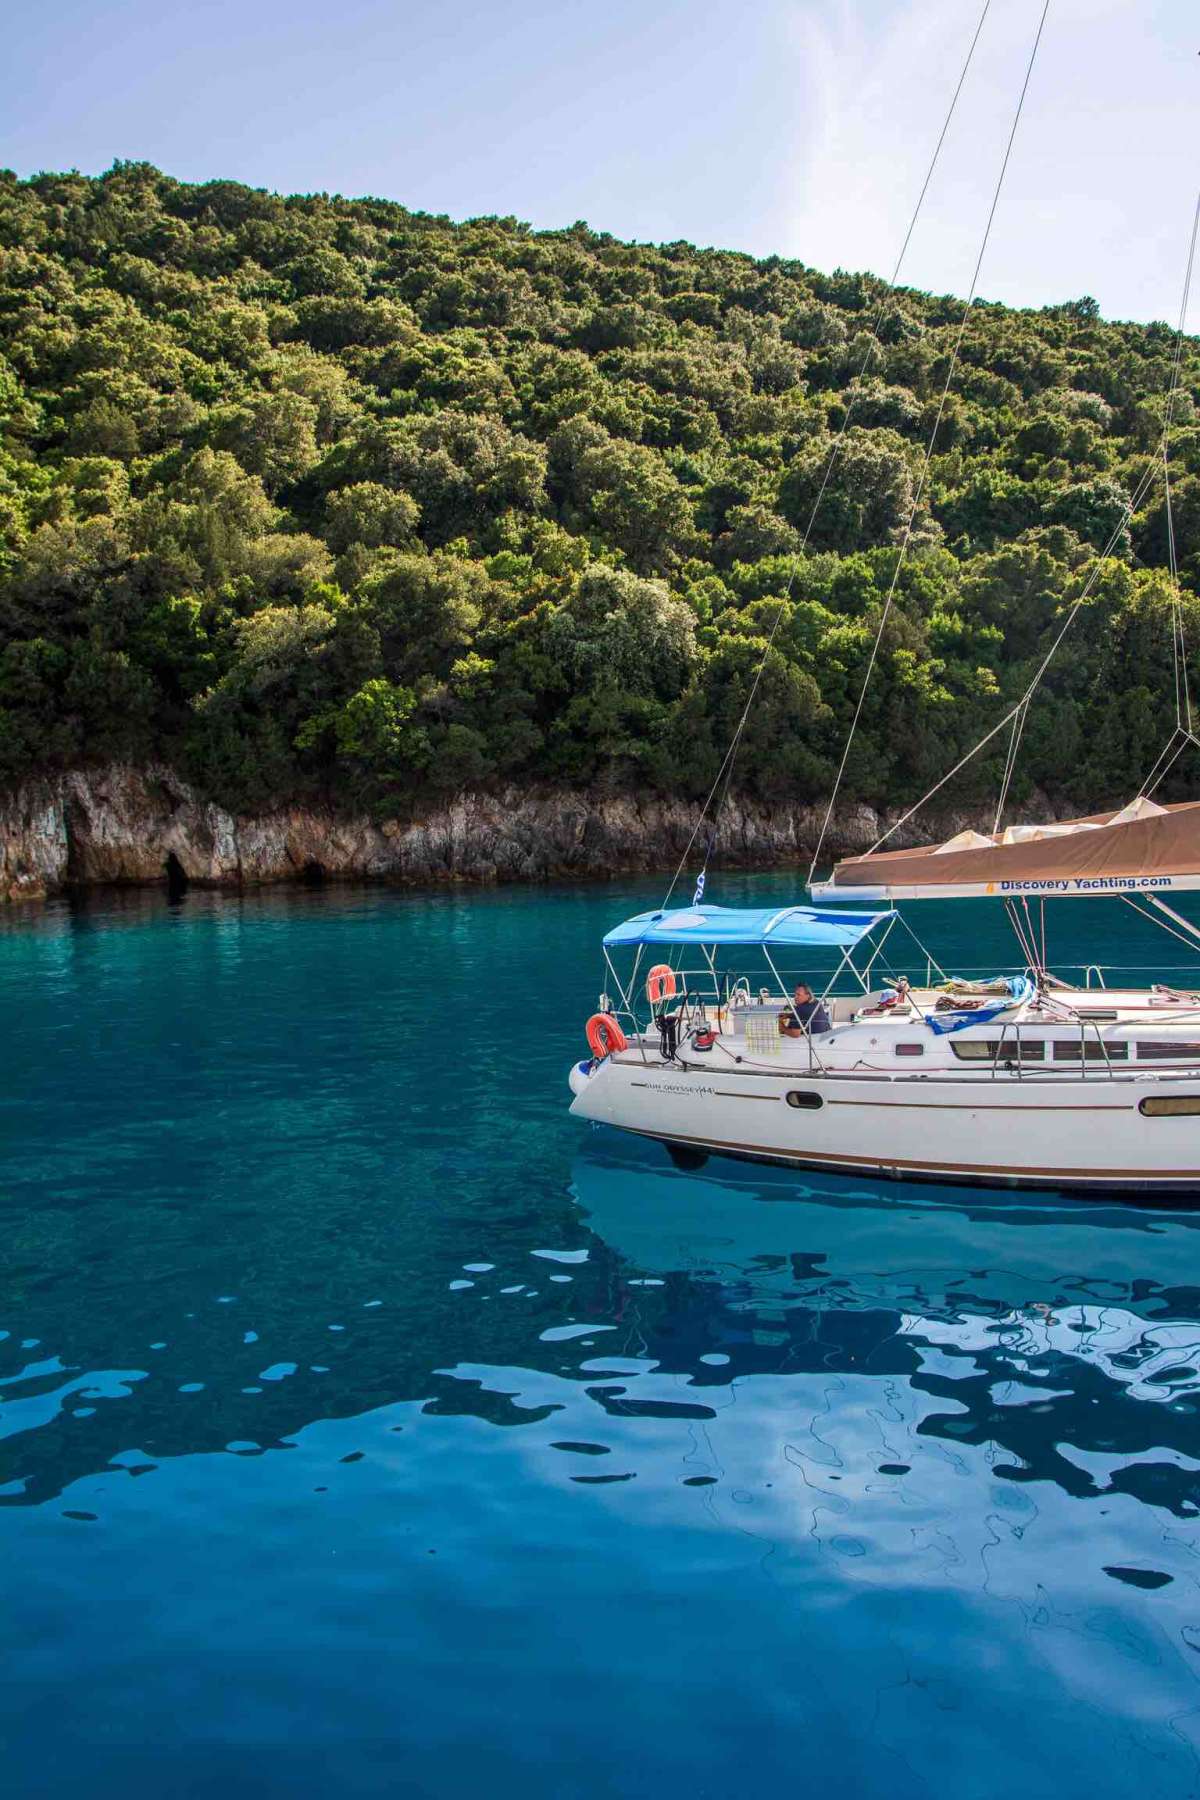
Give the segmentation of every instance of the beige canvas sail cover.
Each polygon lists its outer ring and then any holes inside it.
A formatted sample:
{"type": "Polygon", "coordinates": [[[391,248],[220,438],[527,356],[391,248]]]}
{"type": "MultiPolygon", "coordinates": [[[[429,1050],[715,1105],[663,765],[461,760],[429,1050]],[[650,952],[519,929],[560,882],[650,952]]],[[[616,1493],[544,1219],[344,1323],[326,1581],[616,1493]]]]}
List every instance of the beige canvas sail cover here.
{"type": "Polygon", "coordinates": [[[942,845],[881,852],[839,861],[829,882],[813,886],[824,897],[842,893],[855,898],[943,898],[979,895],[1076,895],[1200,888],[1200,801],[1161,807],[1141,797],[1119,811],[1038,826],[1012,827],[992,839],[979,832],[966,831],[942,845]]]}

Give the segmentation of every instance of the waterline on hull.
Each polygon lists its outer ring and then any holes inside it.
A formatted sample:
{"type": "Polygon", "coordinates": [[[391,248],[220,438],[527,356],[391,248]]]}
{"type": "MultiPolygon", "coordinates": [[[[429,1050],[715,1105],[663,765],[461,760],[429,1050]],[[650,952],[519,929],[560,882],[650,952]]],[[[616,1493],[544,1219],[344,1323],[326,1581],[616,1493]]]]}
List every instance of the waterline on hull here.
{"type": "Polygon", "coordinates": [[[614,1130],[666,1145],[674,1145],[742,1162],[836,1175],[871,1176],[888,1180],[1032,1190],[1044,1186],[1047,1190],[1137,1196],[1157,1194],[1190,1197],[1190,1203],[1200,1208],[1200,1176],[1194,1171],[1174,1171],[1148,1181],[1143,1172],[1123,1170],[1080,1172],[1038,1168],[1007,1169],[984,1166],[882,1161],[826,1152],[816,1155],[678,1134],[669,1135],[636,1127],[612,1126],[614,1130]]]}

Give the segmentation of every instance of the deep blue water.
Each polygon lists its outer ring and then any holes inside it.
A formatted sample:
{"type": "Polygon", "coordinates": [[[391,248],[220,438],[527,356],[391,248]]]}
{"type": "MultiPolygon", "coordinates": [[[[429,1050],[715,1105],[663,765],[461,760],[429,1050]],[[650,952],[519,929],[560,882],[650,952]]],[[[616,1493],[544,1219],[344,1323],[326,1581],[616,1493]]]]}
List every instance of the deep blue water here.
{"type": "MultiPolygon", "coordinates": [[[[0,1554],[5,1654],[0,1710],[5,1793],[51,1795],[741,1796],[831,1788],[845,1796],[1180,1800],[1200,1792],[1200,1215],[789,1175],[712,1161],[698,1177],[676,1173],[663,1154],[569,1120],[565,1074],[600,983],[595,947],[603,928],[660,896],[650,885],[423,897],[380,891],[132,898],[9,916],[0,930],[0,1007],[6,1050],[0,1109],[0,1554]]],[[[1012,960],[985,912],[963,907],[934,922],[953,962],[1012,960]]],[[[723,881],[711,898],[775,900],[785,881],[723,881]]],[[[1078,954],[1106,958],[1116,941],[1092,925],[1078,954]]]]}

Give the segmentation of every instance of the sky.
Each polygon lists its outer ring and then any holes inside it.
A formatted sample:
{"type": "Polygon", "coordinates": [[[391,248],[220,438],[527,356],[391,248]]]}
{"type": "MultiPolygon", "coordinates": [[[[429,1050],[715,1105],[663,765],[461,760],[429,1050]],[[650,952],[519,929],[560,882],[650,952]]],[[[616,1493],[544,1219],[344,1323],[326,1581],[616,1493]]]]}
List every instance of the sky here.
{"type": "MultiPolygon", "coordinates": [[[[984,0],[503,0],[204,0],[164,6],[161,0],[25,0],[7,20],[0,164],[21,173],[72,168],[97,174],[118,158],[150,161],[180,179],[232,178],[272,190],[379,195],[456,219],[496,213],[550,228],[581,220],[621,238],[695,243],[798,258],[814,267],[891,272],[984,0]]],[[[1176,320],[1200,169],[1200,0],[1053,0],[980,281],[981,296],[1031,307],[1092,294],[1107,317],[1176,320]]],[[[971,71],[900,279],[939,292],[966,293],[1043,0],[992,0],[971,71]]],[[[1200,330],[1200,294],[1189,323],[1200,330]]]]}

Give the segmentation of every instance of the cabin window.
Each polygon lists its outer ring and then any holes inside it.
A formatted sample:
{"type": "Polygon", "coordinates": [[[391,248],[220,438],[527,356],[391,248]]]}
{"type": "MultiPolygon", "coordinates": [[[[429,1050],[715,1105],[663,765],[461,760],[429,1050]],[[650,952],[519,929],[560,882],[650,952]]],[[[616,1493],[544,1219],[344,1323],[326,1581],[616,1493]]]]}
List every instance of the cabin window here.
{"type": "Polygon", "coordinates": [[[1139,1104],[1139,1111],[1147,1117],[1200,1116],[1200,1095],[1193,1096],[1155,1096],[1142,1099],[1139,1104]]]}
{"type": "Polygon", "coordinates": [[[999,1056],[1001,1062],[1032,1062],[1045,1060],[1045,1040],[1018,1038],[1014,1035],[1003,1040],[1003,1049],[999,1039],[950,1038],[950,1048],[956,1059],[966,1061],[994,1061],[999,1056]]]}
{"type": "Polygon", "coordinates": [[[1091,1038],[1083,1040],[1075,1039],[1054,1041],[1053,1051],[1055,1060],[1076,1062],[1080,1061],[1102,1063],[1129,1059],[1129,1044],[1124,1041],[1101,1042],[1091,1038]]]}
{"type": "Polygon", "coordinates": [[[1200,1043],[1174,1040],[1162,1040],[1140,1041],[1136,1047],[1139,1060],[1155,1061],[1200,1059],[1200,1043]]]}
{"type": "Polygon", "coordinates": [[[921,1042],[899,1042],[894,1047],[896,1056],[918,1057],[923,1055],[925,1047],[921,1042]]]}
{"type": "Polygon", "coordinates": [[[815,1110],[821,1108],[823,1104],[823,1097],[814,1092],[793,1090],[786,1093],[786,1100],[789,1106],[799,1109],[815,1110]]]}

